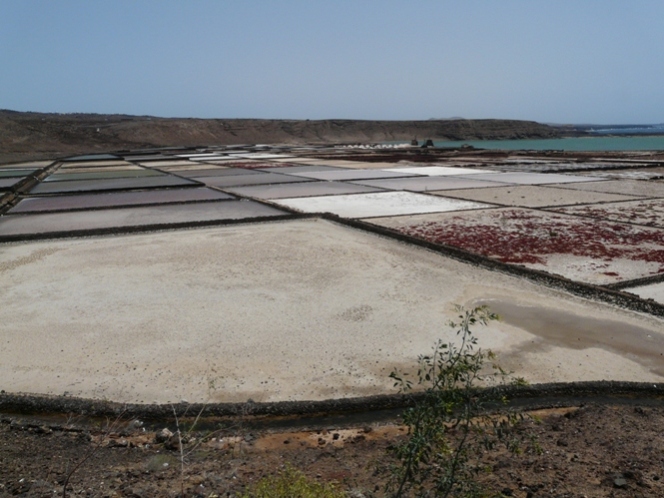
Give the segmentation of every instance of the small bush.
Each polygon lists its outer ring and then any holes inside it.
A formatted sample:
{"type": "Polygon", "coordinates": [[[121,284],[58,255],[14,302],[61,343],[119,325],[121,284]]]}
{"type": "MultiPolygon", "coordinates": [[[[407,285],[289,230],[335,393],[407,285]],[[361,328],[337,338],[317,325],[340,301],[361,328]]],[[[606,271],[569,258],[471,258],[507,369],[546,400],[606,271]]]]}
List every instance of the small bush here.
{"type": "MultiPolygon", "coordinates": [[[[422,392],[414,406],[404,411],[403,422],[409,428],[408,439],[391,448],[399,463],[393,470],[388,492],[395,498],[416,497],[482,498],[491,495],[484,490],[477,479],[484,469],[481,460],[482,454],[500,443],[514,453],[519,452],[522,437],[513,430],[523,417],[521,413],[504,412],[498,417],[491,413],[505,401],[500,391],[478,390],[480,386],[498,386],[509,382],[522,385],[524,379],[516,379],[493,363],[494,353],[479,348],[477,339],[470,328],[499,318],[484,306],[469,311],[459,307],[459,321],[448,324],[457,331],[457,343],[436,342],[431,354],[419,356],[419,368],[415,385],[422,392]]],[[[410,392],[415,386],[405,375],[395,371],[390,375],[403,392],[410,392]]]]}
{"type": "Polygon", "coordinates": [[[287,465],[284,470],[275,476],[269,476],[262,479],[255,484],[242,498],[345,498],[345,493],[336,489],[331,483],[319,483],[309,478],[299,471],[287,465]]]}

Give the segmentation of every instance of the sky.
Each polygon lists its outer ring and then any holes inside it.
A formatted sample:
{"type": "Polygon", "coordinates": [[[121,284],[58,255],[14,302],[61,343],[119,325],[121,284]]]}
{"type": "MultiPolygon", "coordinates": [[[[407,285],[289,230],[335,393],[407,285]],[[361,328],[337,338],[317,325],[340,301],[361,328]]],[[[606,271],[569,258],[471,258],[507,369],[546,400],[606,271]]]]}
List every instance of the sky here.
{"type": "Polygon", "coordinates": [[[174,117],[309,119],[425,119],[450,117],[520,119],[551,123],[635,124],[664,122],[664,65],[660,57],[664,46],[664,0],[436,0],[425,1],[359,0],[0,0],[0,108],[22,111],[112,113],[174,117]]]}

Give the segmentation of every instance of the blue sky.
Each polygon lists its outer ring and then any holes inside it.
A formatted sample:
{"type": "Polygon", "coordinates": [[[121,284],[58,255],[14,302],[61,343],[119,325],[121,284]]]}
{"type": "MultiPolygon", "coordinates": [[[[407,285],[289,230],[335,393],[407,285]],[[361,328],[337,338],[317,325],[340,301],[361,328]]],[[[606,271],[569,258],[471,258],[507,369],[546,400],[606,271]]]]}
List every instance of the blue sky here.
{"type": "Polygon", "coordinates": [[[316,119],[335,118],[362,119],[495,118],[525,119],[560,123],[664,123],[664,65],[660,59],[664,43],[664,2],[660,0],[466,0],[447,1],[335,0],[271,1],[231,0],[0,0],[0,108],[23,111],[119,113],[173,117],[316,119]]]}

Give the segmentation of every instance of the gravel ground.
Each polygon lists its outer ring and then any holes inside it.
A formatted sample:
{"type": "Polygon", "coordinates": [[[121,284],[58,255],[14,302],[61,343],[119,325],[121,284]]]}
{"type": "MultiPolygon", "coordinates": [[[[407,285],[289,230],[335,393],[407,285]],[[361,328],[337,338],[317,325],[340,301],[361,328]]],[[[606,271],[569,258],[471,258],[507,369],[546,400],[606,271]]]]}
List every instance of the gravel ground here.
{"type": "MultiPolygon", "coordinates": [[[[404,438],[405,430],[398,426],[369,425],[354,428],[291,432],[252,432],[239,423],[215,433],[191,433],[184,446],[184,465],[180,465],[180,454],[173,442],[157,443],[155,433],[133,430],[124,423],[112,431],[86,431],[31,427],[16,422],[0,424],[0,498],[19,495],[29,497],[61,496],[65,480],[78,463],[83,462],[69,479],[68,496],[104,497],[237,497],[264,476],[277,474],[288,464],[305,473],[311,480],[333,483],[351,497],[384,498],[389,466],[395,462],[387,450],[390,445],[404,438]]],[[[513,456],[501,450],[489,451],[482,455],[479,463],[484,470],[478,477],[490,494],[523,498],[659,498],[664,495],[664,469],[661,458],[664,447],[664,412],[661,407],[633,406],[591,406],[536,412],[533,420],[521,425],[521,431],[535,438],[541,448],[540,455],[524,446],[522,455],[513,456]]]]}

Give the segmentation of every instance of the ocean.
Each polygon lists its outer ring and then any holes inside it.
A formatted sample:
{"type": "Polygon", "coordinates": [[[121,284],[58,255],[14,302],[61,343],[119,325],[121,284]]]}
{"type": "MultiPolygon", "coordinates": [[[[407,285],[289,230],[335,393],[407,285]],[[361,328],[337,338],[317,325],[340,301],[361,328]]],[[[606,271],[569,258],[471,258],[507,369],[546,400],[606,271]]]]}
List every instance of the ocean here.
{"type": "Polygon", "coordinates": [[[597,151],[631,151],[664,150],[664,136],[597,136],[595,137],[561,138],[557,139],[530,139],[508,140],[481,140],[459,141],[434,141],[434,145],[441,148],[452,147],[459,147],[465,144],[484,149],[531,150],[597,151]]]}

